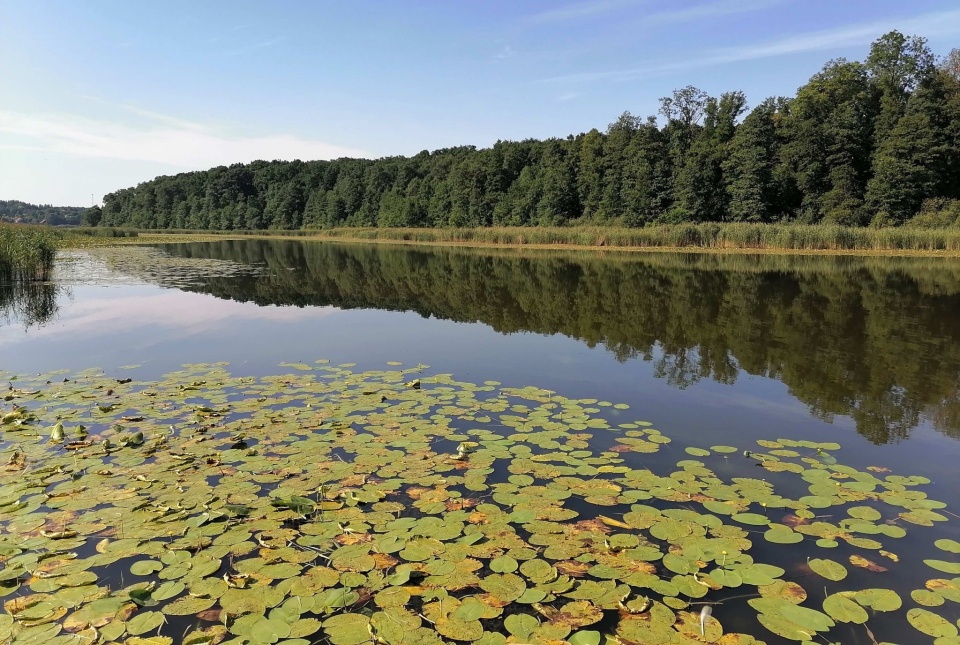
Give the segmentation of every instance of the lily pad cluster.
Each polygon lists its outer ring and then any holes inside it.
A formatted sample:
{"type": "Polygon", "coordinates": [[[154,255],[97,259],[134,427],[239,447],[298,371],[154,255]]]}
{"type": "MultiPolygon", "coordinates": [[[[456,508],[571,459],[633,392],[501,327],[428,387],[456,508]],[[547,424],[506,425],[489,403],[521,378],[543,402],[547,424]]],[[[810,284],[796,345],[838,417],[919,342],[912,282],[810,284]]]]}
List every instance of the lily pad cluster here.
{"type": "Polygon", "coordinates": [[[860,470],[838,463],[839,445],[781,438],[745,448],[720,445],[676,447],[668,436],[611,402],[568,398],[540,389],[460,382],[422,366],[363,372],[319,362],[283,364],[286,373],[264,377],[234,377],[225,364],[189,365],[154,382],[90,372],[13,377],[0,412],[0,597],[0,643],[125,643],[135,645],[242,643],[424,645],[451,642],[559,644],[760,643],[759,638],[839,642],[844,629],[859,629],[863,637],[894,624],[941,645],[960,642],[953,616],[960,598],[960,544],[944,537],[931,542],[930,557],[913,561],[896,547],[909,530],[931,530],[948,519],[942,503],[926,498],[924,477],[896,475],[881,467],[860,470]],[[920,565],[932,574],[925,587],[903,597],[892,588],[895,569],[920,565]]]}

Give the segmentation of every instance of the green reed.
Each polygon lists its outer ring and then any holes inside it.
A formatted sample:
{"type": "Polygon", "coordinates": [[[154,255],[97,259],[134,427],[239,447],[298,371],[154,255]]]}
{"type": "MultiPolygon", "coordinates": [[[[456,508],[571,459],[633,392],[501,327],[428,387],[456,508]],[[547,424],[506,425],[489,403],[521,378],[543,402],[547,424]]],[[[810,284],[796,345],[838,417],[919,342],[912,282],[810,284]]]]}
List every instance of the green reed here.
{"type": "Polygon", "coordinates": [[[40,280],[49,279],[58,245],[63,236],[58,232],[46,227],[41,227],[1,224],[0,229],[0,279],[6,282],[40,280]]]}
{"type": "Polygon", "coordinates": [[[736,223],[704,223],[698,224],[657,225],[639,228],[588,226],[558,227],[501,227],[460,229],[346,228],[317,231],[323,237],[431,242],[527,245],[566,245],[595,247],[790,250],[857,251],[960,251],[960,230],[891,228],[881,229],[845,227],[834,225],[763,224],[736,223]]]}

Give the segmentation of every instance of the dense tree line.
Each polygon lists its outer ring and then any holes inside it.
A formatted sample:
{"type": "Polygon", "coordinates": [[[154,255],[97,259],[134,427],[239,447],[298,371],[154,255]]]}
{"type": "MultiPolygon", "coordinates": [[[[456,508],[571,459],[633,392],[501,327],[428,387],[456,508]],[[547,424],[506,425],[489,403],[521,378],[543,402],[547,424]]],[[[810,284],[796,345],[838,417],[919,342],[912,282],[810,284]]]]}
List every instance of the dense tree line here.
{"type": "Polygon", "coordinates": [[[931,259],[663,254],[605,258],[594,255],[543,255],[477,252],[468,250],[257,240],[237,240],[164,247],[175,256],[226,260],[264,267],[264,275],[207,278],[187,289],[262,305],[324,306],[414,311],[426,317],[487,324],[501,333],[528,332],[561,334],[607,348],[619,361],[650,360],[655,375],[682,389],[704,378],[732,384],[744,373],[780,380],[818,416],[828,419],[835,415],[851,416],[861,434],[877,444],[904,439],[926,419],[945,434],[960,438],[960,281],[960,270],[931,259]]]}
{"type": "Polygon", "coordinates": [[[90,223],[148,228],[231,229],[287,229],[350,226],[421,226],[562,225],[573,221],[634,226],[687,221],[773,221],[830,222],[851,225],[897,225],[918,216],[935,225],[960,223],[960,51],[938,60],[923,39],[892,32],[875,41],[865,62],[831,60],[790,98],[769,98],[748,112],[745,94],[735,90],[716,97],[690,86],[662,99],[659,117],[638,118],[626,111],[603,132],[596,130],[563,139],[501,141],[486,150],[468,146],[420,153],[411,157],[301,162],[260,161],[160,178],[105,196],[103,210],[90,213],[90,223]]]}
{"type": "Polygon", "coordinates": [[[36,205],[14,200],[0,200],[0,221],[24,223],[29,224],[46,224],[54,226],[67,225],[79,225],[86,209],[82,207],[58,207],[50,205],[36,205]]]}

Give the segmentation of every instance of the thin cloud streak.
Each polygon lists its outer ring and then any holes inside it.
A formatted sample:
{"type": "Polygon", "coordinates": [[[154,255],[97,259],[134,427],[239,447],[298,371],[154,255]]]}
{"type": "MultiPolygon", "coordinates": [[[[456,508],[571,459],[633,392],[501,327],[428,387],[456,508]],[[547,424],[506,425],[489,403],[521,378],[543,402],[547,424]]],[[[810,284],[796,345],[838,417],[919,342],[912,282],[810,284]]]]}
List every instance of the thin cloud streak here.
{"type": "Polygon", "coordinates": [[[923,15],[912,19],[898,21],[894,19],[808,33],[760,44],[714,50],[694,59],[619,70],[577,73],[541,79],[543,83],[578,83],[608,80],[618,82],[635,80],[642,77],[690,69],[811,52],[842,48],[870,43],[881,35],[895,28],[905,33],[921,33],[928,37],[947,37],[960,35],[960,9],[923,15]]]}
{"type": "Polygon", "coordinates": [[[535,14],[526,18],[523,22],[533,25],[560,22],[573,19],[584,18],[635,5],[644,4],[650,0],[605,0],[607,1],[586,2],[568,5],[556,9],[535,14]]]}
{"type": "Polygon", "coordinates": [[[224,53],[227,57],[239,56],[263,49],[272,47],[285,41],[287,39],[281,36],[268,39],[248,46],[244,46],[239,48],[226,51],[224,53]]]}
{"type": "Polygon", "coordinates": [[[183,168],[202,168],[256,160],[293,159],[311,160],[344,157],[370,157],[366,151],[286,134],[238,137],[225,136],[206,126],[181,120],[130,106],[122,106],[126,110],[147,118],[150,122],[141,126],[126,125],[113,121],[89,119],[72,115],[29,115],[0,110],[0,133],[14,135],[21,141],[0,145],[0,149],[34,149],[74,156],[155,162],[183,168]]]}
{"type": "MultiPolygon", "coordinates": [[[[718,16],[749,12],[768,8],[787,0],[720,0],[707,4],[695,5],[687,8],[650,14],[638,18],[638,22],[643,26],[668,23],[687,22],[718,16]]],[[[648,4],[650,0],[610,0],[606,2],[597,2],[572,5],[526,18],[528,23],[535,24],[558,22],[565,20],[585,18],[642,4],[648,4]]]]}
{"type": "Polygon", "coordinates": [[[669,23],[690,22],[707,18],[751,12],[770,8],[775,5],[782,4],[785,0],[722,0],[708,4],[693,6],[685,9],[663,12],[644,17],[640,21],[641,26],[649,26],[669,23]]]}

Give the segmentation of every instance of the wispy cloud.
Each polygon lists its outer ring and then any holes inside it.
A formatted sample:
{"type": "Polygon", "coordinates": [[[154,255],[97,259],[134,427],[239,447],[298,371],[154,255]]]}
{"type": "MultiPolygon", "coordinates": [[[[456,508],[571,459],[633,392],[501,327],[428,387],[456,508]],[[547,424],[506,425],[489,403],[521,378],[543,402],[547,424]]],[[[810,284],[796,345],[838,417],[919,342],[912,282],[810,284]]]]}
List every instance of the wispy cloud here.
{"type": "Polygon", "coordinates": [[[791,54],[834,49],[870,43],[881,35],[893,29],[909,34],[916,33],[929,37],[946,37],[960,35],[960,9],[927,14],[907,19],[890,19],[801,34],[771,42],[719,50],[713,56],[719,62],[734,62],[744,60],[752,60],[791,54]]]}
{"type": "Polygon", "coordinates": [[[496,59],[501,60],[512,58],[516,55],[515,50],[509,45],[503,45],[499,52],[495,56],[496,59]]]}
{"type": "Polygon", "coordinates": [[[689,7],[656,13],[640,18],[638,22],[639,26],[650,26],[671,23],[678,23],[691,22],[708,18],[763,10],[782,3],[786,0],[720,0],[712,3],[693,5],[689,7]]]}
{"type": "Polygon", "coordinates": [[[763,43],[711,50],[691,59],[640,66],[625,69],[585,72],[546,78],[542,82],[555,82],[630,81],[643,77],[690,69],[818,51],[824,51],[868,44],[884,33],[893,29],[906,33],[918,33],[930,37],[943,37],[960,36],[960,9],[927,14],[904,20],[891,19],[794,35],[763,43]]]}
{"type": "MultiPolygon", "coordinates": [[[[201,132],[206,129],[203,125],[168,115],[149,110],[130,104],[124,104],[120,107],[125,111],[159,123],[163,123],[178,129],[183,129],[192,131],[201,132]]],[[[95,99],[94,100],[109,106],[109,103],[95,99]]]]}
{"type": "Polygon", "coordinates": [[[132,125],[104,119],[91,119],[68,114],[35,115],[0,110],[0,135],[10,135],[12,141],[0,136],[0,149],[30,149],[75,156],[156,162],[183,168],[202,168],[261,159],[326,159],[346,156],[357,157],[369,156],[365,151],[286,134],[275,134],[256,136],[229,136],[210,126],[186,121],[131,106],[122,106],[123,110],[141,116],[141,123],[132,125]]]}
{"type": "Polygon", "coordinates": [[[551,10],[531,15],[524,20],[528,24],[542,24],[558,22],[574,19],[580,19],[648,2],[650,0],[600,0],[600,1],[576,3],[567,5],[551,10]]]}
{"type": "Polygon", "coordinates": [[[557,97],[557,102],[566,102],[578,98],[582,94],[579,92],[566,92],[557,97]]]}
{"type": "MultiPolygon", "coordinates": [[[[695,4],[683,8],[651,13],[632,17],[640,26],[669,23],[686,22],[722,15],[748,12],[766,8],[787,0],[720,0],[703,4],[695,4]]],[[[604,1],[573,4],[527,17],[525,22],[532,25],[560,22],[565,20],[582,19],[639,6],[645,4],[651,4],[649,0],[608,0],[604,1]]]]}
{"type": "Polygon", "coordinates": [[[229,50],[223,53],[227,56],[237,56],[272,47],[286,40],[286,38],[282,36],[271,38],[238,48],[229,50]]]}

